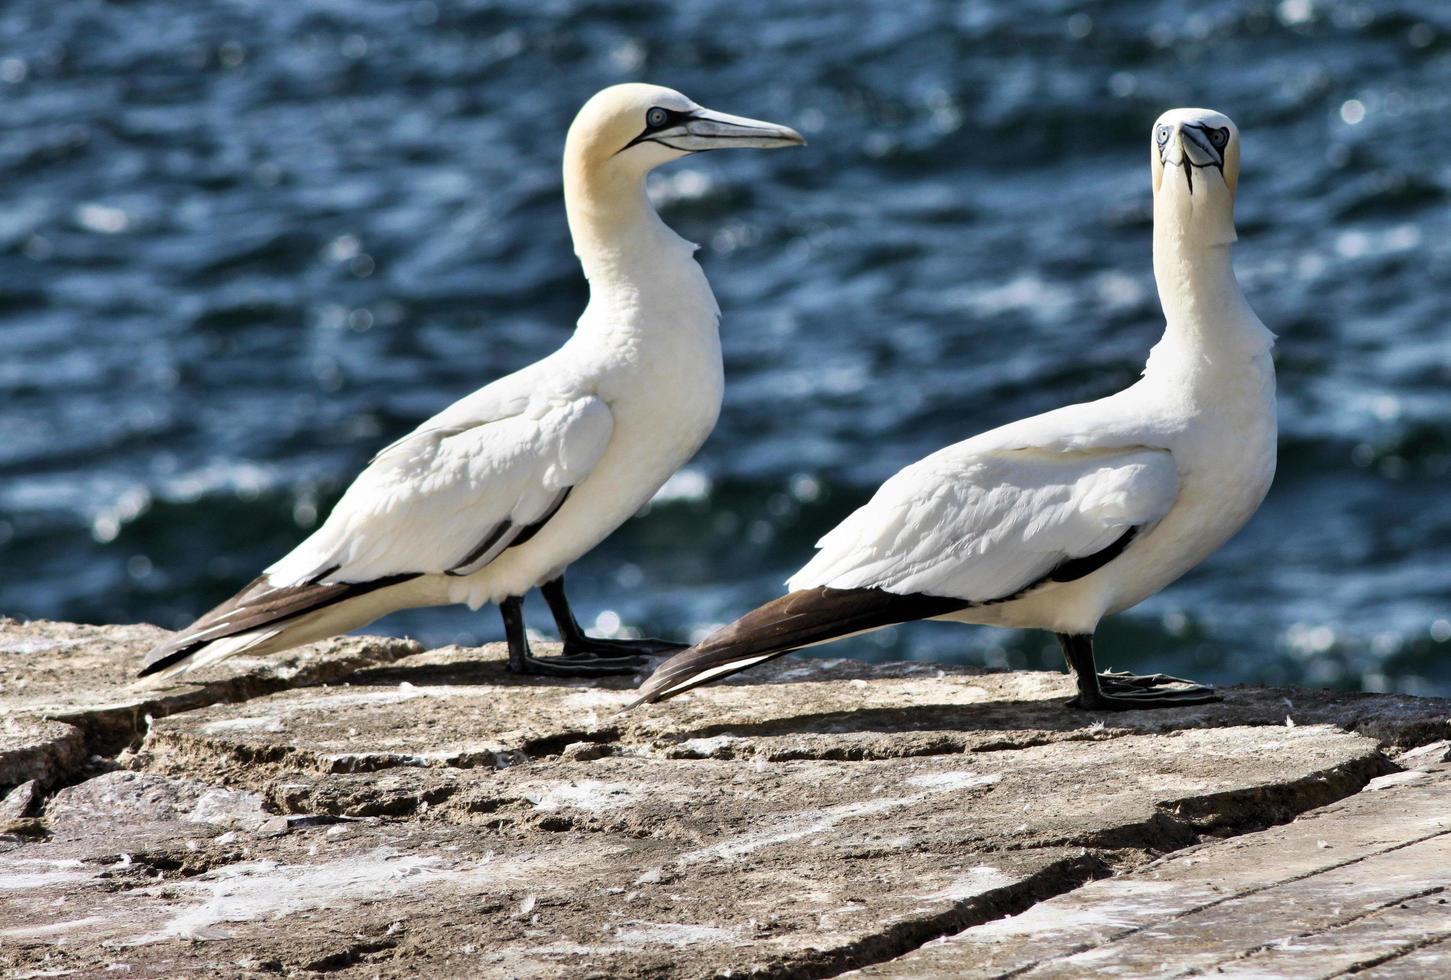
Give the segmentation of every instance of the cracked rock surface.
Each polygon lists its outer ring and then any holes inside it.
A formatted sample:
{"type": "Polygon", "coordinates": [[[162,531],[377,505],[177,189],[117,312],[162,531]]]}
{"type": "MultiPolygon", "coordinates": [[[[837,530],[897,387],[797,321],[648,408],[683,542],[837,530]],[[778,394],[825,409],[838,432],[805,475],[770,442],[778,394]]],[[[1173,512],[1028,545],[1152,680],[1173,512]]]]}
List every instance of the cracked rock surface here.
{"type": "MultiPolygon", "coordinates": [[[[1162,941],[1142,925],[1170,914],[1185,937],[1226,931],[1208,890],[1273,898],[1280,866],[1316,888],[1245,909],[1266,934],[1299,902],[1320,902],[1336,880],[1314,874],[1363,854],[1369,878],[1386,862],[1443,859],[1433,823],[1449,779],[1432,746],[1451,735],[1451,702],[1403,697],[1232,688],[1225,703],[1178,711],[1090,714],[1064,708],[1071,683],[1059,674],[785,658],[739,680],[626,714],[632,681],[583,682],[508,676],[502,646],[421,652],[403,641],[351,637],[275,658],[230,661],[193,683],[141,690],[125,686],[128,672],[159,630],[2,621],[0,629],[0,835],[0,971],[146,976],[280,974],[586,976],[831,976],[855,969],[898,975],[1080,975],[1099,961],[1074,961],[1101,946],[1125,957],[1123,970],[1162,968],[1184,948],[1184,970],[1291,954],[1269,946],[1231,950],[1162,941]]],[[[1401,942],[1435,919],[1435,891],[1394,912],[1322,923],[1331,938],[1390,929],[1401,942]]],[[[1414,949],[1425,957],[1451,940],[1430,931],[1414,949]]]]}
{"type": "Polygon", "coordinates": [[[1236,977],[1329,977],[1345,975],[1435,977],[1451,975],[1451,746],[1444,741],[1403,757],[1407,770],[1377,778],[1353,796],[1261,833],[1196,845],[1116,878],[1098,881],[1039,904],[1019,915],[983,924],[933,942],[908,955],[859,971],[861,977],[1077,977],[1100,974],[1143,978],[1192,973],[1236,977]]]}
{"type": "MultiPolygon", "coordinates": [[[[95,626],[46,621],[20,622],[0,616],[0,719],[23,724],[27,718],[66,722],[80,733],[90,751],[115,750],[131,739],[150,716],[158,717],[222,701],[242,700],[272,691],[327,682],[368,666],[387,663],[420,650],[416,643],[397,639],[344,637],[265,659],[234,657],[192,679],[166,684],[137,684],[134,679],[143,654],[167,634],[152,626],[95,626]]],[[[0,727],[0,786],[6,785],[5,764],[13,745],[20,743],[0,727]]]]}

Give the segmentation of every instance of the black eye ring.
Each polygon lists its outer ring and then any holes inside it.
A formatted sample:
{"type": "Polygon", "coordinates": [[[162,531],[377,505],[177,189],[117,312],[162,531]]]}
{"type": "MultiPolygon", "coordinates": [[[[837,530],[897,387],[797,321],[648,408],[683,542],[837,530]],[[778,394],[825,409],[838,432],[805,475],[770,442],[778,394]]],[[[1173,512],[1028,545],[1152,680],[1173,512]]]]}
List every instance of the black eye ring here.
{"type": "Polygon", "coordinates": [[[1227,129],[1223,128],[1209,130],[1209,137],[1212,144],[1217,148],[1223,148],[1227,143],[1229,139],[1229,133],[1227,129]]]}
{"type": "Polygon", "coordinates": [[[1165,144],[1169,139],[1171,131],[1169,126],[1165,125],[1160,125],[1157,130],[1156,138],[1159,145],[1165,144]]]}
{"type": "Polygon", "coordinates": [[[649,109],[646,115],[646,124],[651,128],[658,128],[663,126],[669,121],[669,114],[665,109],[658,107],[654,107],[649,109]]]}

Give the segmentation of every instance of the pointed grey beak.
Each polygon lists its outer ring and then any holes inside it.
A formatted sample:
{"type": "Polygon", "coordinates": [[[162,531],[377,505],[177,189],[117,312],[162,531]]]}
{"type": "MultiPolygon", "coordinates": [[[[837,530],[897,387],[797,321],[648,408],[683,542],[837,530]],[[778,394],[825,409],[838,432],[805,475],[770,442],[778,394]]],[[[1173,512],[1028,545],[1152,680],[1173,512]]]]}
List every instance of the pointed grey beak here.
{"type": "Polygon", "coordinates": [[[804,138],[792,128],[772,123],[700,108],[692,111],[686,119],[678,125],[652,135],[653,139],[665,145],[687,152],[697,152],[734,147],[759,148],[773,148],[806,144],[804,138]]]}
{"type": "Polygon", "coordinates": [[[1180,139],[1182,152],[1189,162],[1198,167],[1222,167],[1222,154],[1210,141],[1208,134],[1198,126],[1186,125],[1180,128],[1180,139]]]}

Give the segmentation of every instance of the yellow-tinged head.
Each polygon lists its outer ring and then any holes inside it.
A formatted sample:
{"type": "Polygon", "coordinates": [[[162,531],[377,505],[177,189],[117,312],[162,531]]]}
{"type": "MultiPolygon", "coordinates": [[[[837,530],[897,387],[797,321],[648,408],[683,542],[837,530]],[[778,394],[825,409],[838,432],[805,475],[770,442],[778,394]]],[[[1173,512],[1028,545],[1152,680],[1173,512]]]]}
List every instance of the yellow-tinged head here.
{"type": "Polygon", "coordinates": [[[592,97],[580,110],[568,131],[564,165],[579,179],[630,177],[639,179],[658,165],[694,153],[733,147],[773,148],[804,144],[804,139],[791,128],[768,122],[725,114],[701,107],[674,89],[641,83],[628,83],[608,87],[592,97]]]}
{"type": "Polygon", "coordinates": [[[1175,231],[1187,244],[1224,245],[1237,240],[1232,216],[1240,163],[1239,134],[1234,122],[1220,112],[1199,108],[1179,108],[1163,113],[1153,126],[1151,138],[1151,164],[1155,202],[1155,227],[1175,231]]]}

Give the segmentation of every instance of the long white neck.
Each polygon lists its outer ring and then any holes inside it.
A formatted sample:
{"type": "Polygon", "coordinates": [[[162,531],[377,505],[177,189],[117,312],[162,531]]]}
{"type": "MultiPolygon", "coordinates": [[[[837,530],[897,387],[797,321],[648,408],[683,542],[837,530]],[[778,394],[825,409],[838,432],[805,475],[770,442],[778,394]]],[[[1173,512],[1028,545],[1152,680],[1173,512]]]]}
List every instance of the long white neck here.
{"type": "Polygon", "coordinates": [[[1153,256],[1156,285],[1166,321],[1165,336],[1150,358],[1149,372],[1169,361],[1188,362],[1197,367],[1219,365],[1230,367],[1268,351],[1274,338],[1250,309],[1233,272],[1230,244],[1201,245],[1193,239],[1194,228],[1156,215],[1153,256]]]}
{"type": "Polygon", "coordinates": [[[693,326],[714,328],[719,311],[703,272],[693,258],[695,246],[676,235],[661,219],[646,195],[643,178],[632,174],[604,175],[565,163],[565,196],[568,221],[576,252],[591,288],[590,315],[580,322],[608,321],[614,328],[651,329],[688,329],[693,326]]]}

